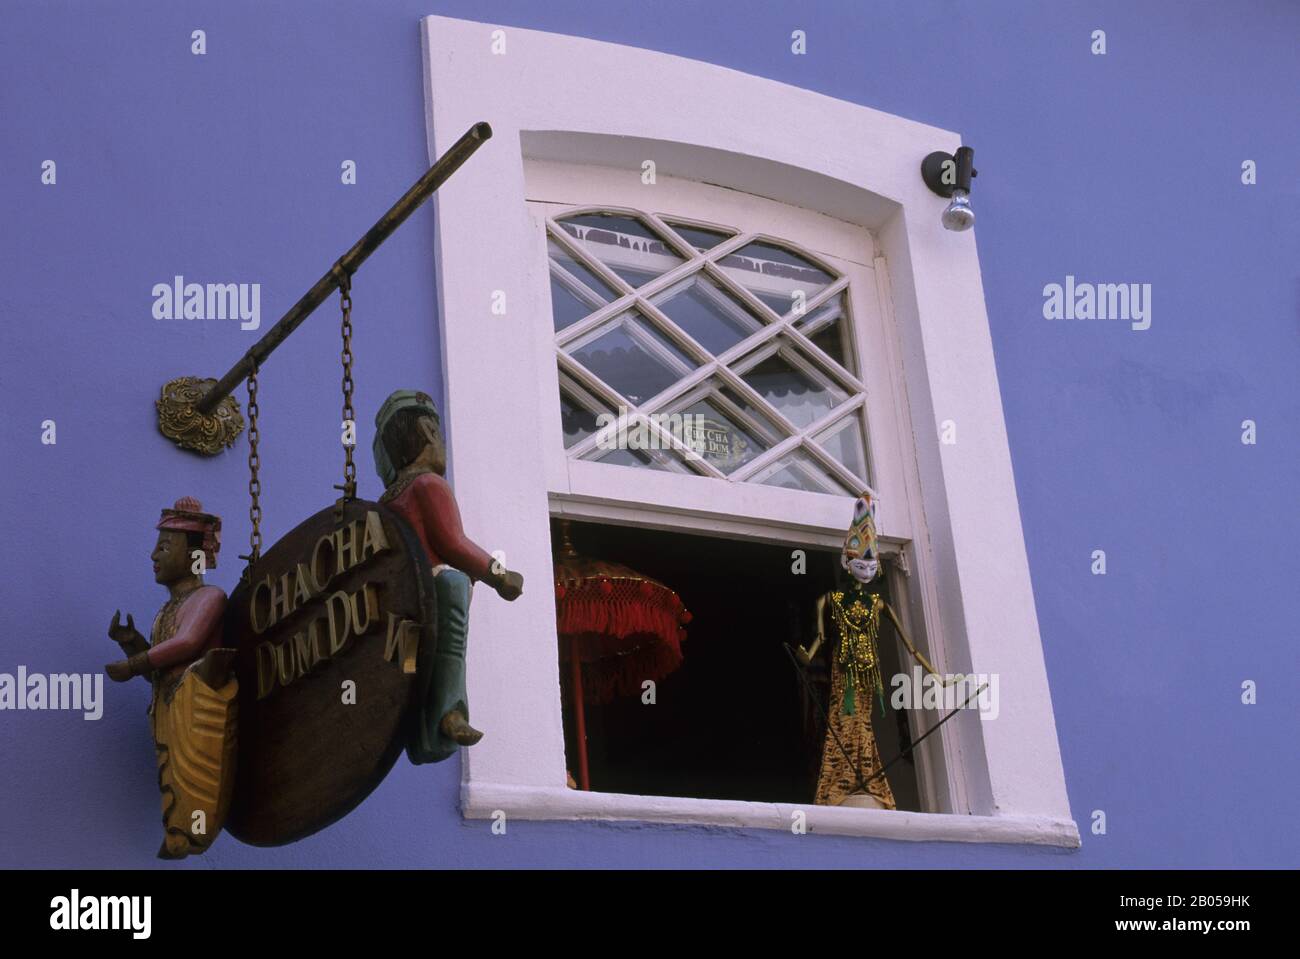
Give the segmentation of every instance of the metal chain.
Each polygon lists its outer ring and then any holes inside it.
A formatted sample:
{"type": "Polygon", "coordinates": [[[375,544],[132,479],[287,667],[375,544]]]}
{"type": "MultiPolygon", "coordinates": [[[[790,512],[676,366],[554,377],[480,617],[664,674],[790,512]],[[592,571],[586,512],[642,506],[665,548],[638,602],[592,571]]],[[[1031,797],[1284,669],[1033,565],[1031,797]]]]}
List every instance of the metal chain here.
{"type": "Polygon", "coordinates": [[[355,444],[355,416],[352,398],[354,383],[352,375],[353,352],[351,347],[352,327],[350,315],[352,306],[350,292],[350,274],[340,270],[339,284],[342,313],[342,346],[341,359],[343,374],[342,381],[343,401],[342,414],[344,422],[351,426],[352,444],[344,443],[345,457],[343,486],[336,487],[343,491],[343,499],[348,500],[354,499],[356,494],[356,467],[352,457],[355,444]]]}
{"type": "Polygon", "coordinates": [[[248,461],[250,476],[248,487],[250,498],[250,506],[249,515],[251,523],[250,544],[250,554],[239,558],[247,560],[250,566],[255,565],[260,557],[261,540],[260,525],[262,512],[260,505],[261,486],[259,477],[260,459],[258,451],[259,434],[258,423],[259,407],[257,401],[258,386],[257,377],[257,367],[255,363],[247,379],[248,393],[248,402],[247,409],[249,421],[248,435],[249,445],[248,461]]]}

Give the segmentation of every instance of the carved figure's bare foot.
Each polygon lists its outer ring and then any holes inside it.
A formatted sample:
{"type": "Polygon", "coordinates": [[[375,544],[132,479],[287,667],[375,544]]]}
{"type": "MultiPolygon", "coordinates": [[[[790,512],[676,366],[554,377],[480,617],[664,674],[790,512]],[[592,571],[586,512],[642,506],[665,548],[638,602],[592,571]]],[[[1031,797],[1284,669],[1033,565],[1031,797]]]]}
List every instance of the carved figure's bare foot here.
{"type": "Polygon", "coordinates": [[[484,734],[480,731],[469,725],[464,715],[458,710],[453,710],[444,715],[440,723],[440,729],[442,733],[460,745],[465,746],[472,746],[481,740],[484,734]]]}

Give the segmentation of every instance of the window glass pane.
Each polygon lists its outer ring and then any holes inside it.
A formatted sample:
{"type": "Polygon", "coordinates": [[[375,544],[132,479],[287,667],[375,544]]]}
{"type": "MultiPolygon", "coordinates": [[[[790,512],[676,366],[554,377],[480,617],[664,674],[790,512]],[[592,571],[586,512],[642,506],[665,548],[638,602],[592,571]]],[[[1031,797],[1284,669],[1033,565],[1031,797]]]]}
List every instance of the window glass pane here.
{"type": "Polygon", "coordinates": [[[796,326],[824,352],[851,373],[857,373],[846,306],[846,298],[843,293],[825,303],[797,322],[796,326]]]}
{"type": "Polygon", "coordinates": [[[802,428],[809,426],[847,398],[845,393],[821,377],[814,378],[791,364],[779,351],[740,375],[750,386],[797,427],[802,428]]]}
{"type": "Polygon", "coordinates": [[[803,450],[796,450],[760,471],[750,480],[765,485],[833,494],[843,494],[852,492],[828,473],[803,450]]]}
{"type": "Polygon", "coordinates": [[[698,274],[680,284],[675,285],[652,299],[653,303],[680,327],[711,353],[716,355],[724,352],[761,327],[761,322],[742,304],[706,276],[698,274]]]}
{"type": "Polygon", "coordinates": [[[852,360],[852,355],[844,325],[844,321],[840,320],[810,337],[811,341],[830,357],[840,363],[843,368],[851,373],[857,374],[856,367],[852,360]]]}
{"type": "Polygon", "coordinates": [[[565,447],[570,448],[596,432],[597,414],[591,412],[577,403],[561,389],[561,410],[565,447]]]}
{"type": "Polygon", "coordinates": [[[564,329],[603,306],[619,295],[602,279],[552,240],[548,240],[548,250],[551,263],[550,275],[554,328],[558,331],[564,329]]]}
{"type": "Polygon", "coordinates": [[[706,251],[734,235],[733,233],[707,228],[686,225],[670,220],[666,220],[680,236],[688,242],[696,249],[702,252],[706,251]]]}
{"type": "Polygon", "coordinates": [[[551,293],[554,329],[559,332],[591,314],[598,306],[585,302],[552,272],[551,277],[551,293]]]}
{"type": "Polygon", "coordinates": [[[583,345],[572,345],[566,349],[570,355],[637,407],[668,387],[698,365],[659,331],[638,311],[632,310],[621,314],[591,337],[584,337],[583,345]]]}
{"type": "Polygon", "coordinates": [[[593,271],[570,255],[563,247],[548,238],[548,250],[551,260],[561,266],[584,284],[604,302],[608,302],[618,295],[593,271]]]}
{"type": "Polygon", "coordinates": [[[693,403],[680,412],[691,418],[683,420],[680,434],[684,442],[711,465],[724,473],[730,473],[767,450],[771,446],[754,432],[745,427],[735,418],[727,414],[714,402],[706,398],[693,403]]]}
{"type": "Polygon", "coordinates": [[[854,413],[840,421],[819,437],[817,441],[822,448],[865,483],[869,480],[866,470],[866,452],[864,434],[859,413],[854,413]]]}
{"type": "Polygon", "coordinates": [[[681,264],[684,260],[669,244],[638,219],[620,214],[585,214],[565,218],[559,222],[560,227],[576,239],[586,253],[602,262],[634,288],[681,264]]]}
{"type": "Polygon", "coordinates": [[[836,280],[834,276],[797,254],[769,243],[754,242],[722,258],[718,265],[733,279],[751,292],[781,316],[788,314],[795,305],[797,292],[802,292],[805,302],[836,280]]]}
{"type": "Polygon", "coordinates": [[[739,393],[726,386],[719,387],[720,395],[737,407],[745,414],[751,422],[750,429],[755,429],[773,444],[788,435],[785,430],[778,426],[770,417],[767,412],[753,405],[739,393]]]}

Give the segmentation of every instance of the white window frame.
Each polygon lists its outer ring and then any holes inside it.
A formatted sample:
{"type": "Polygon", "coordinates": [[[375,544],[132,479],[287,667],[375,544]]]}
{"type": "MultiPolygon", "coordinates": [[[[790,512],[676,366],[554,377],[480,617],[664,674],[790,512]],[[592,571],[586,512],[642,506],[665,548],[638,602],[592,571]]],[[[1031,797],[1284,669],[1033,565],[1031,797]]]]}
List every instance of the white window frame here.
{"type": "MultiPolygon", "coordinates": [[[[525,596],[510,604],[485,593],[472,605],[468,681],[473,719],[488,735],[463,755],[462,811],[469,818],[631,820],[789,829],[794,811],[803,811],[810,832],[900,839],[1079,845],[1078,829],[1070,814],[1019,514],[974,237],[941,229],[942,200],[928,191],[919,174],[922,156],[961,145],[956,134],[782,84],[657,52],[523,29],[504,28],[504,53],[490,24],[430,16],[422,22],[429,153],[436,157],[477,120],[489,120],[495,135],[435,196],[436,264],[451,473],[467,530],[526,576],[525,596]],[[901,563],[912,570],[907,617],[923,626],[941,669],[998,673],[1001,713],[989,722],[966,710],[931,740],[941,739],[949,811],[925,813],[582,792],[566,788],[549,517],[556,513],[607,522],[689,529],[788,543],[792,518],[773,511],[772,488],[751,484],[746,509],[720,517],[710,487],[725,480],[566,461],[562,446],[546,245],[527,206],[526,163],[535,161],[623,169],[634,184],[649,158],[660,175],[715,184],[836,219],[875,238],[872,260],[880,303],[894,329],[899,355],[890,358],[913,437],[905,496],[883,500],[882,509],[905,510],[913,523],[901,563]],[[698,491],[657,514],[617,496],[549,494],[580,485],[582,467],[698,491]],[[959,443],[940,445],[937,425],[951,418],[959,428],[959,443]],[[497,291],[506,293],[506,315],[492,312],[497,291]]],[[[839,547],[846,521],[843,497],[809,493],[795,527],[808,545],[839,547]]],[[[573,205],[597,205],[598,198],[573,196],[573,205]]]]}

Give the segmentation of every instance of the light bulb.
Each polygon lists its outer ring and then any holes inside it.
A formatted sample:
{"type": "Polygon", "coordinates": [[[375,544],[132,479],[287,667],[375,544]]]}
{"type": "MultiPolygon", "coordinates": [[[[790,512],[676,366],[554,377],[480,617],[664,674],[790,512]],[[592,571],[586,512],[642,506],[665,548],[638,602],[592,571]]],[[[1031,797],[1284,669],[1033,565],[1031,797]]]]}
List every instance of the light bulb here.
{"type": "Polygon", "coordinates": [[[971,228],[975,220],[975,214],[969,200],[968,192],[958,189],[953,191],[951,202],[945,210],[941,218],[942,225],[948,230],[956,232],[962,232],[971,228]]]}

